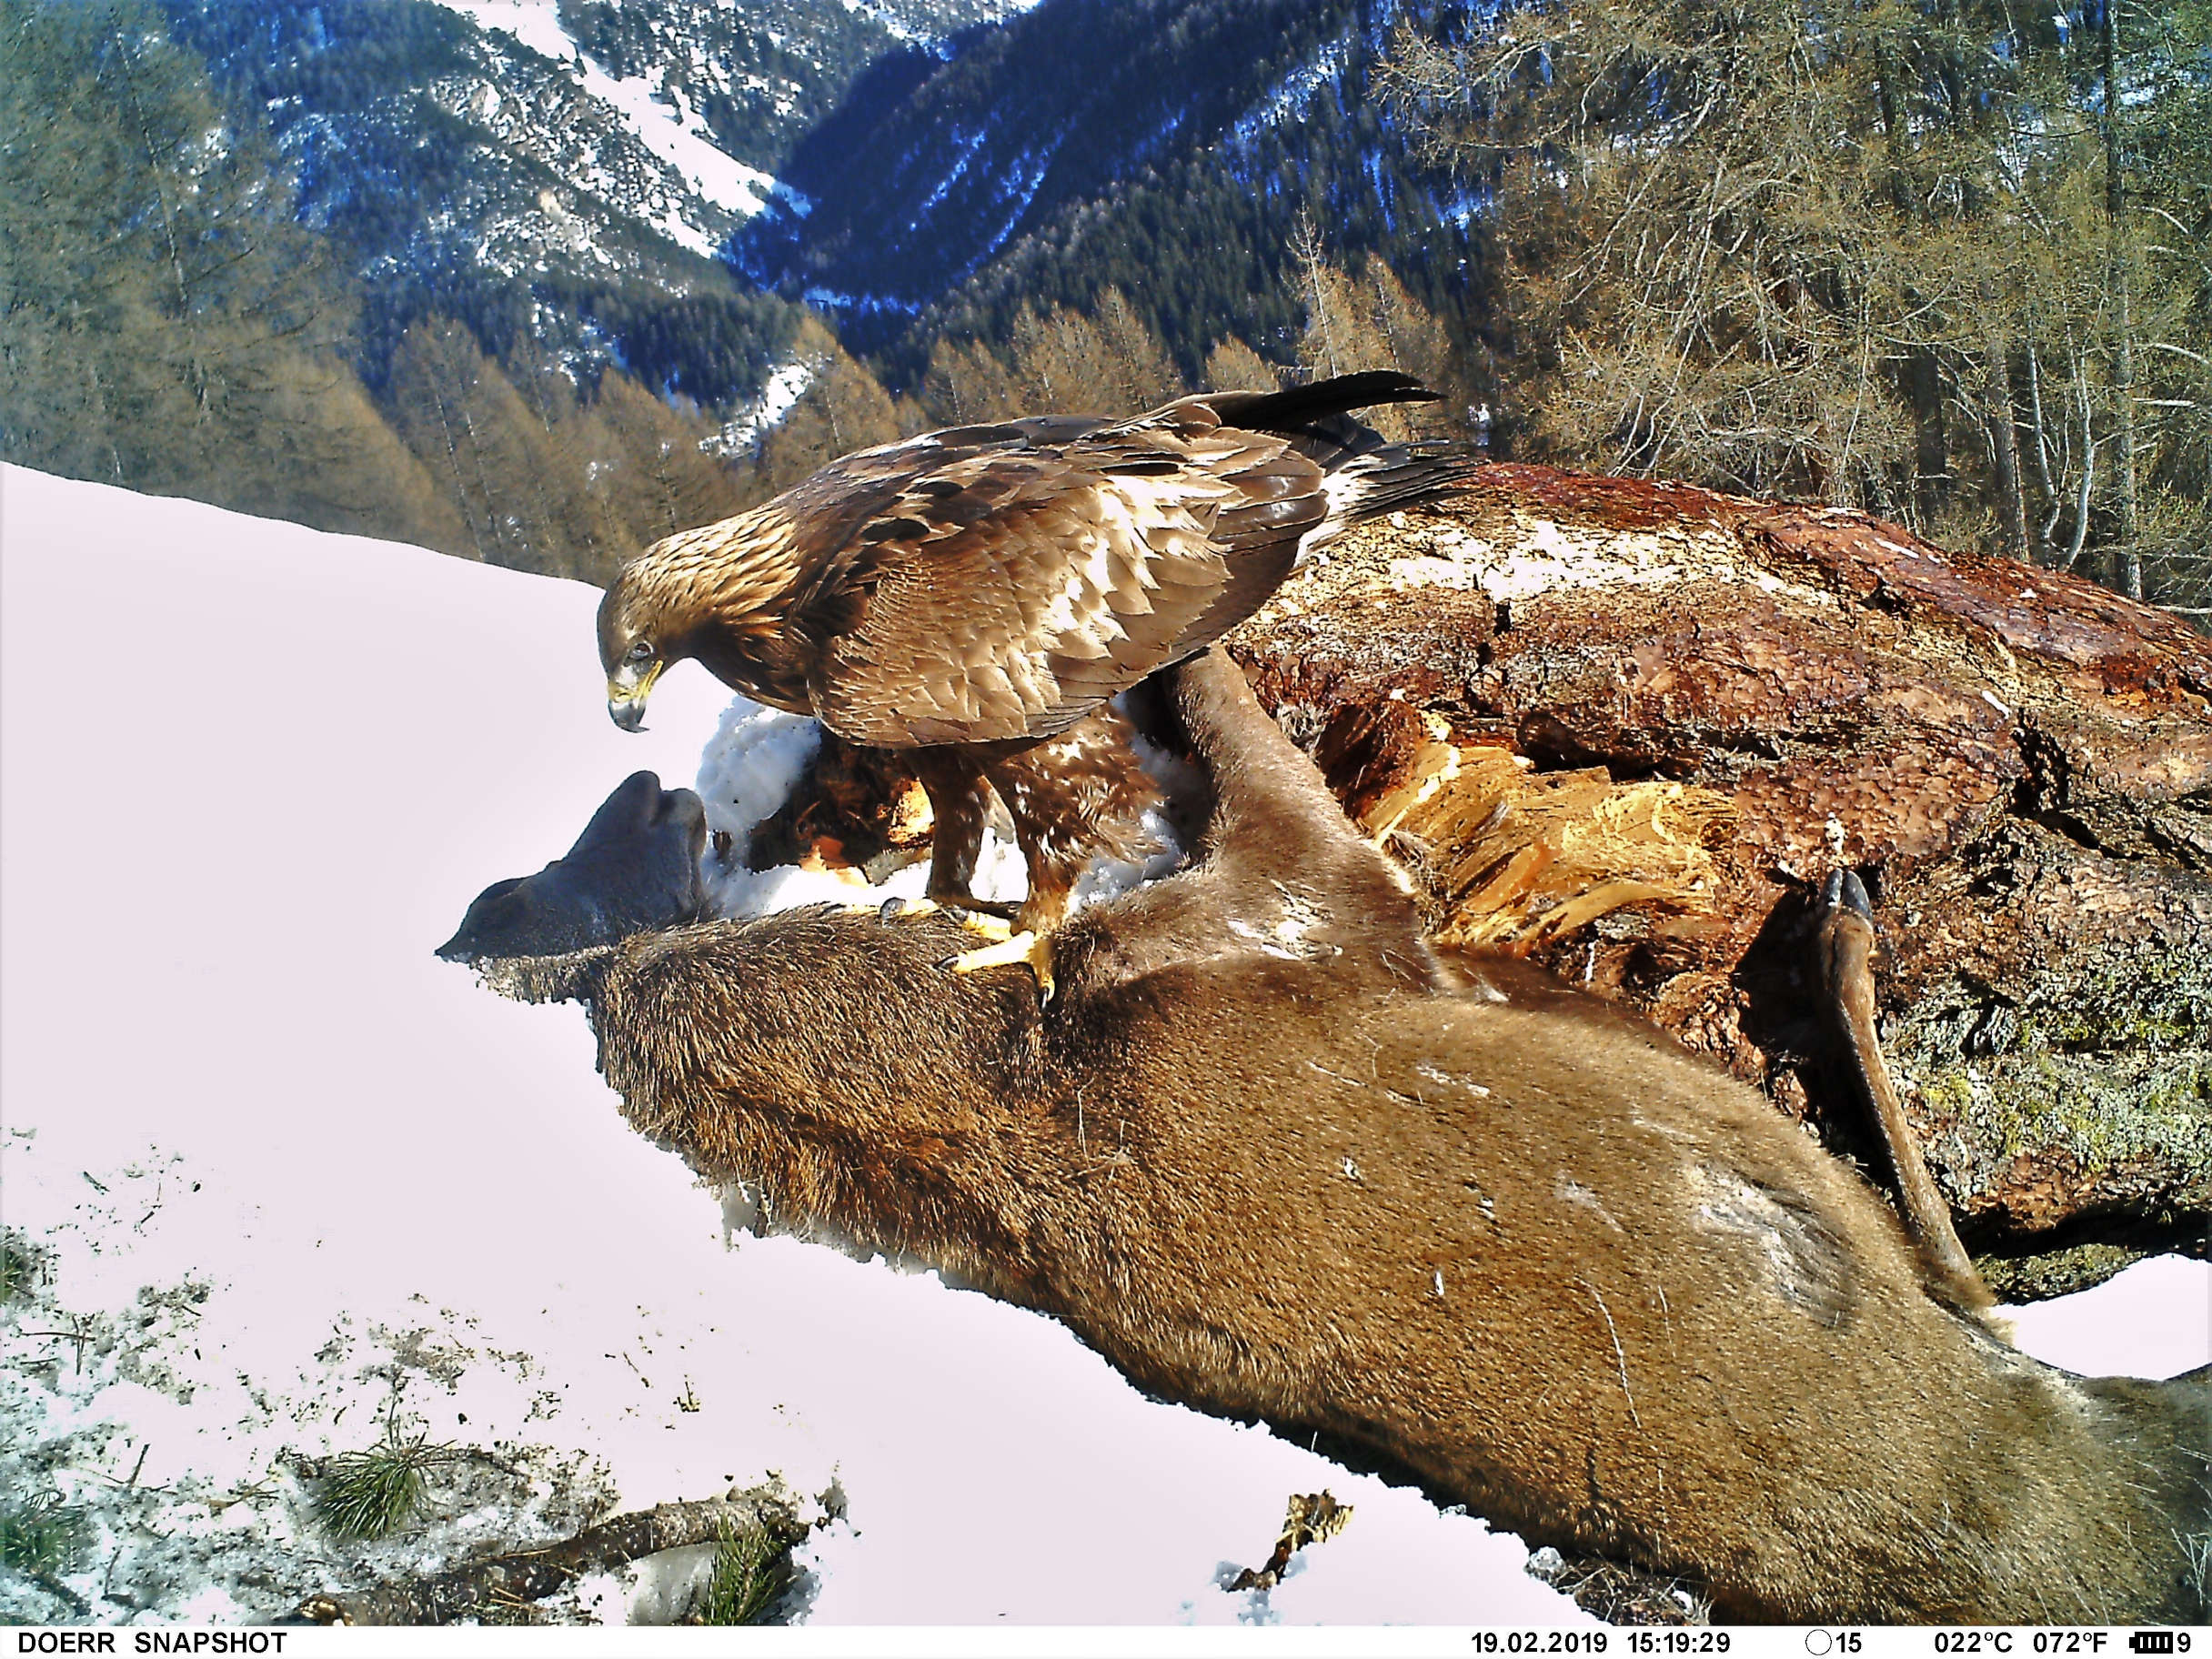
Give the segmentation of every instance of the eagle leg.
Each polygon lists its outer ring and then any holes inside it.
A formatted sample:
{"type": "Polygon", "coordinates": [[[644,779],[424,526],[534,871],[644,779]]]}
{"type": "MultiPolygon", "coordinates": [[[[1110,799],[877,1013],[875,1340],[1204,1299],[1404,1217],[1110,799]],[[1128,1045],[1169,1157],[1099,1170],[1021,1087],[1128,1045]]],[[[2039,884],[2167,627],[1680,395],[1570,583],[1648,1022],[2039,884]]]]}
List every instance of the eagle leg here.
{"type": "Polygon", "coordinates": [[[946,748],[913,751],[914,773],[930,800],[933,821],[931,862],[927,891],[929,898],[944,908],[1010,916],[1013,908],[975,900],[971,888],[989,812],[990,793],[981,765],[970,757],[946,748]]]}
{"type": "Polygon", "coordinates": [[[1058,927],[1065,918],[1071,890],[1093,857],[1101,854],[1126,860],[1140,857],[1143,810],[1161,803],[1161,791],[1136,758],[1134,728],[1118,710],[1102,707],[1058,738],[985,763],[985,775],[1007,807],[1028,871],[1029,893],[1014,919],[1016,928],[1041,934],[1058,927]]]}

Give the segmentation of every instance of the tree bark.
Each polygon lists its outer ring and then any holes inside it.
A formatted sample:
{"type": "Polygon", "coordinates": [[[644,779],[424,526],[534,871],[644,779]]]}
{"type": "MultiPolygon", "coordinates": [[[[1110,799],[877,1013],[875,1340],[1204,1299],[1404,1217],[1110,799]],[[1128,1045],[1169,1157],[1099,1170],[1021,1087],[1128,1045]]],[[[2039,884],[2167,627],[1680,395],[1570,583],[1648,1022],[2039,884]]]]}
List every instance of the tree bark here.
{"type": "Polygon", "coordinates": [[[2212,645],[2176,620],[2081,580],[2007,560],[1948,553],[1861,513],[1512,465],[1489,468],[1446,511],[1363,527],[1286,587],[1230,640],[1263,700],[1317,758],[1348,807],[1423,873],[1440,940],[1516,951],[1637,1010],[1755,1081],[1844,1151],[1882,1166],[1821,1022],[1806,918],[1828,870],[1848,864],[1874,889],[1884,1033],[1909,1117],[1969,1249],[2023,1256],[2098,1240],[2201,1249],[2212,1198],[2212,645]]]}

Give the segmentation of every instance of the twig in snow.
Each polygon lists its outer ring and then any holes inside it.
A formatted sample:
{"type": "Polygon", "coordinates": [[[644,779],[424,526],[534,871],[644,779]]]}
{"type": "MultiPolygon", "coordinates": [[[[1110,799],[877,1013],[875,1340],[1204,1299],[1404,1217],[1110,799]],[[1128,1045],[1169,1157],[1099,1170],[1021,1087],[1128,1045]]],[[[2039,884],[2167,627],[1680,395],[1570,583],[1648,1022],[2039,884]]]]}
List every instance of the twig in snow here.
{"type": "Polygon", "coordinates": [[[68,1331],[26,1331],[20,1333],[25,1336],[57,1339],[71,1342],[75,1347],[73,1372],[81,1373],[84,1347],[96,1334],[88,1328],[86,1321],[81,1316],[75,1316],[75,1329],[68,1331]]]}
{"type": "Polygon", "coordinates": [[[1307,1545],[1326,1541],[1342,1532],[1352,1517],[1354,1507],[1339,1503],[1326,1490],[1317,1494],[1293,1494],[1289,1501],[1284,1526],[1266,1563],[1259,1570],[1244,1569],[1225,1587],[1233,1592],[1251,1589],[1268,1590],[1277,1585],[1292,1555],[1307,1545]]]}

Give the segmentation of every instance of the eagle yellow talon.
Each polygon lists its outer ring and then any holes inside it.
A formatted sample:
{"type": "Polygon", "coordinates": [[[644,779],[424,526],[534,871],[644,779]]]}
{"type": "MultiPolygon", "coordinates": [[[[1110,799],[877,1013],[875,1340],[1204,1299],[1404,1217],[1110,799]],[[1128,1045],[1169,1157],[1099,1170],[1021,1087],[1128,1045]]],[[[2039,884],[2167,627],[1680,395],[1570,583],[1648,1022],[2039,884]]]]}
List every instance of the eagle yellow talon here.
{"type": "Polygon", "coordinates": [[[895,897],[885,900],[850,901],[837,907],[840,913],[856,915],[872,915],[884,921],[917,920],[937,912],[940,907],[931,899],[910,900],[895,897]]]}
{"type": "MultiPolygon", "coordinates": [[[[1016,937],[1011,922],[1008,919],[987,912],[979,912],[954,906],[950,912],[962,927],[992,941],[992,949],[1003,948],[1016,937]]],[[[958,959],[965,962],[967,957],[958,959]]]]}
{"type": "MultiPolygon", "coordinates": [[[[1009,936],[995,944],[955,957],[948,964],[954,972],[969,973],[990,968],[1019,963],[1029,966],[1038,980],[1041,1000],[1050,1001],[1055,988],[1049,936],[1027,930],[1009,936]]],[[[1001,927],[1008,925],[990,918],[1001,927]]]]}

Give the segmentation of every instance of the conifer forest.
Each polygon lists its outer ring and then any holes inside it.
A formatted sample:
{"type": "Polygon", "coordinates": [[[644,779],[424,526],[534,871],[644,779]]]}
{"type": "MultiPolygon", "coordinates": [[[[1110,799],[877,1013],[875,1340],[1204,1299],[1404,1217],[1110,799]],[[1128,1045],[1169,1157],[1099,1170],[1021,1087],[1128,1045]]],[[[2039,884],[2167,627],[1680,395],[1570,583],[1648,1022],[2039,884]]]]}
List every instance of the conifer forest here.
{"type": "Polygon", "coordinates": [[[760,501],[837,454],[933,427],[1050,409],[1128,413],[1184,392],[1394,366],[1446,394],[1394,431],[1462,438],[1496,456],[1867,509],[1940,542],[2083,574],[2198,622],[2212,616],[2212,0],[764,0],[730,9],[560,0],[520,35],[470,5],[386,0],[0,0],[0,457],[35,468],[596,581],[655,538],[760,501]]]}

